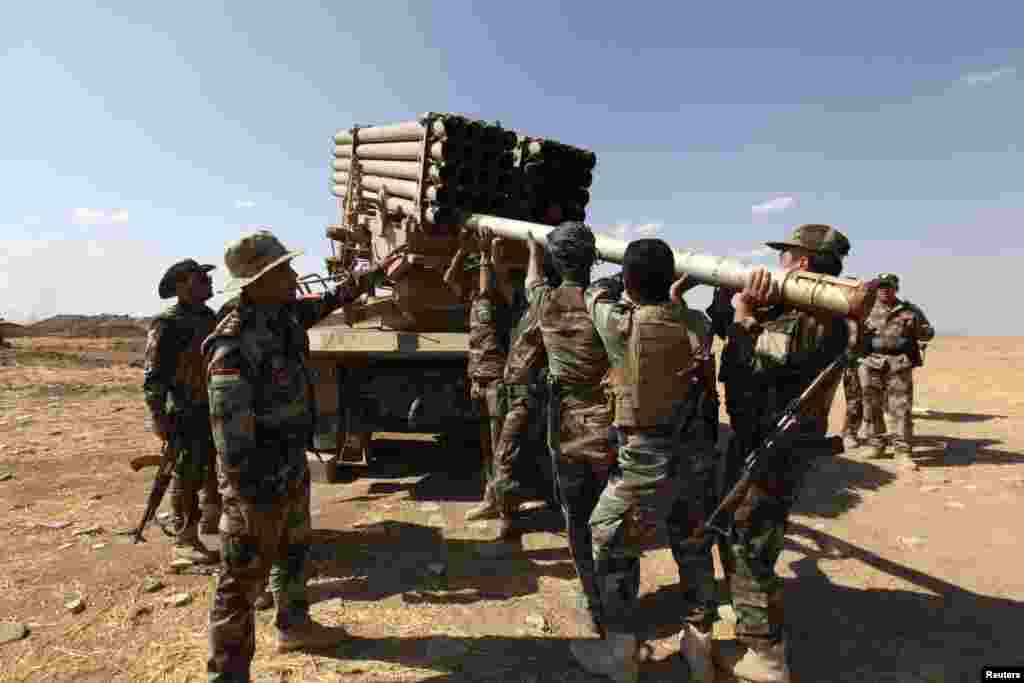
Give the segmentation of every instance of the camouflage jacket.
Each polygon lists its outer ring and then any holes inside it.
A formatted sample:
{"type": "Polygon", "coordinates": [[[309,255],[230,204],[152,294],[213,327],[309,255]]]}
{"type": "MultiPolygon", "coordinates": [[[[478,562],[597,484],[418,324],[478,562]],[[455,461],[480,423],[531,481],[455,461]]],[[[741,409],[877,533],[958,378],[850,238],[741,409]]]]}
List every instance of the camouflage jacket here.
{"type": "Polygon", "coordinates": [[[546,284],[538,284],[531,287],[528,293],[529,305],[537,307],[543,344],[548,358],[550,379],[559,381],[568,395],[577,394],[589,399],[599,397],[603,401],[601,382],[610,366],[609,358],[584,301],[584,287],[570,282],[564,282],[556,288],[546,284]]]}
{"type": "Polygon", "coordinates": [[[229,494],[249,499],[269,501],[286,494],[289,482],[305,477],[306,465],[305,451],[314,427],[314,416],[309,402],[313,380],[306,365],[309,347],[307,330],[339,307],[335,297],[324,295],[312,295],[287,306],[255,306],[243,301],[223,318],[203,344],[209,387],[210,421],[218,456],[223,488],[227,484],[229,494]]]}
{"type": "Polygon", "coordinates": [[[469,358],[467,372],[469,379],[480,382],[487,382],[501,378],[503,374],[509,350],[509,336],[508,313],[506,307],[495,301],[494,295],[486,294],[478,294],[471,302],[469,322],[469,358]]]}
{"type": "MultiPolygon", "coordinates": [[[[898,300],[891,306],[887,306],[877,299],[865,322],[866,327],[873,331],[878,337],[898,343],[901,338],[909,342],[927,342],[933,339],[935,334],[934,330],[922,311],[909,302],[898,300]]],[[[905,352],[891,354],[873,353],[863,356],[860,362],[867,367],[881,370],[887,368],[892,371],[908,370],[914,366],[911,357],[905,352]]]]}
{"type": "MultiPolygon", "coordinates": [[[[734,425],[737,429],[752,430],[758,442],[778,413],[803,392],[820,373],[846,348],[848,332],[844,319],[823,314],[815,315],[782,305],[777,305],[758,310],[755,315],[756,323],[749,327],[739,324],[730,325],[727,343],[722,355],[722,375],[732,402],[741,408],[743,425],[734,425]]],[[[802,431],[820,435],[825,433],[831,403],[830,399],[827,405],[807,406],[802,431]]]]}
{"type": "Polygon", "coordinates": [[[539,382],[542,371],[547,362],[547,357],[543,343],[540,325],[539,306],[529,305],[510,332],[510,348],[504,372],[504,382],[508,385],[532,385],[539,382]]]}
{"type": "Polygon", "coordinates": [[[147,336],[143,388],[146,403],[154,422],[166,415],[182,417],[196,416],[205,419],[208,400],[206,377],[200,345],[214,327],[216,320],[214,312],[206,304],[190,305],[179,302],[157,315],[151,323],[147,336]]]}

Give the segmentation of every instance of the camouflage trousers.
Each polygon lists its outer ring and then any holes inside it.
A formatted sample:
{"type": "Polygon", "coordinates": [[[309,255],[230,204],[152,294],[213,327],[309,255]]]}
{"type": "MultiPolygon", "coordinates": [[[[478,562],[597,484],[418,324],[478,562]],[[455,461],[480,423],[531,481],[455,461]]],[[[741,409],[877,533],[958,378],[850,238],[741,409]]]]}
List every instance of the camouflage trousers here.
{"type": "Polygon", "coordinates": [[[268,580],[277,605],[274,625],[284,631],[309,619],[305,572],[311,534],[310,507],[310,480],[308,469],[303,478],[292,482],[286,495],[271,502],[258,502],[234,496],[225,496],[220,526],[222,550],[222,570],[217,582],[209,618],[210,655],[207,663],[208,681],[217,683],[249,681],[250,666],[255,652],[255,627],[253,602],[262,592],[268,580]]]}
{"type": "Polygon", "coordinates": [[[600,615],[601,609],[601,592],[595,576],[590,518],[608,479],[611,463],[608,438],[611,416],[607,405],[603,400],[599,403],[563,398],[559,409],[558,442],[554,441],[549,433],[549,445],[556,450],[555,474],[560,494],[560,503],[566,526],[569,550],[582,588],[582,592],[591,610],[600,615]]]}
{"type": "Polygon", "coordinates": [[[481,444],[482,466],[485,482],[485,490],[493,486],[495,475],[495,454],[497,453],[504,420],[504,414],[502,402],[503,384],[501,379],[487,381],[473,381],[472,397],[475,402],[480,416],[480,438],[481,444]]]}
{"type": "Polygon", "coordinates": [[[863,392],[857,367],[848,367],[844,372],[843,383],[846,406],[843,434],[856,437],[862,425],[864,412],[863,399],[863,392]]]}
{"type": "Polygon", "coordinates": [[[175,437],[176,456],[169,491],[174,527],[180,530],[185,528],[186,524],[197,524],[202,516],[218,517],[220,513],[221,499],[218,489],[216,466],[216,452],[208,417],[204,414],[202,419],[190,420],[175,437]]]}
{"type": "Polygon", "coordinates": [[[892,446],[898,451],[909,453],[912,447],[913,431],[912,413],[913,401],[913,389],[912,368],[896,371],[871,368],[862,364],[859,369],[860,380],[864,390],[864,418],[867,425],[869,446],[884,446],[886,429],[884,404],[888,402],[888,412],[892,418],[892,446]]]}
{"type": "Polygon", "coordinates": [[[733,516],[733,531],[729,538],[719,540],[720,555],[727,575],[732,605],[737,617],[735,632],[737,639],[751,645],[762,645],[776,641],[781,637],[784,623],[784,604],[783,581],[774,570],[783,548],[789,513],[814,455],[808,447],[800,450],[776,451],[770,455],[778,465],[761,475],[748,491],[733,516]]]}
{"type": "Polygon", "coordinates": [[[504,385],[506,410],[497,447],[494,453],[494,473],[493,486],[501,504],[508,493],[519,489],[519,483],[515,479],[515,472],[520,469],[523,457],[530,457],[535,453],[536,447],[542,445],[542,433],[545,422],[542,413],[542,401],[528,385],[504,385]]]}
{"type": "Polygon", "coordinates": [[[635,609],[639,591],[640,559],[645,548],[656,541],[660,527],[664,524],[688,603],[684,618],[705,631],[709,631],[717,608],[711,546],[714,538],[703,533],[703,524],[710,500],[714,467],[713,448],[685,450],[671,433],[644,430],[624,433],[625,443],[619,447],[617,462],[590,518],[596,577],[602,600],[604,624],[609,631],[635,633],[641,625],[635,609]]]}

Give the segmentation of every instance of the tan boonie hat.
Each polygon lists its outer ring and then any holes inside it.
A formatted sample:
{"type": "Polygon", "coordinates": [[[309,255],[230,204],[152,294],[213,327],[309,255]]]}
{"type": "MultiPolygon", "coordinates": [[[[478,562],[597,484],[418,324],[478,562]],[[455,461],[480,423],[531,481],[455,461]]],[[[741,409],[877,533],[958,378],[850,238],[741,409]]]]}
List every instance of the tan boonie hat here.
{"type": "Polygon", "coordinates": [[[225,252],[225,264],[232,278],[227,283],[222,291],[227,292],[235,291],[250,284],[277,266],[304,253],[300,251],[288,251],[280,241],[269,231],[261,230],[229,244],[225,252]]]}
{"type": "Polygon", "coordinates": [[[767,242],[766,245],[774,249],[781,250],[796,247],[819,253],[831,253],[841,259],[849,253],[850,247],[850,241],[842,233],[829,226],[821,224],[806,224],[795,228],[789,240],[776,242],[767,242]]]}
{"type": "Polygon", "coordinates": [[[883,273],[878,276],[879,287],[890,287],[894,289],[899,289],[899,278],[896,274],[890,273],[883,273]]]}

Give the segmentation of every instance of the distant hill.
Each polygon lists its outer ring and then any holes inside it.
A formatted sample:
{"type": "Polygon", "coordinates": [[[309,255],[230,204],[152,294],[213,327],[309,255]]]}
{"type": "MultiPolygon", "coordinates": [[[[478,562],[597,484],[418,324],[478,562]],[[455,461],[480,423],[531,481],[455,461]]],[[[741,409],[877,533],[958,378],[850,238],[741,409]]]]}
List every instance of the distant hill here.
{"type": "Polygon", "coordinates": [[[141,337],[146,336],[151,317],[137,318],[126,315],[104,314],[90,316],[60,314],[23,327],[9,336],[55,336],[104,338],[119,337],[141,337]]]}

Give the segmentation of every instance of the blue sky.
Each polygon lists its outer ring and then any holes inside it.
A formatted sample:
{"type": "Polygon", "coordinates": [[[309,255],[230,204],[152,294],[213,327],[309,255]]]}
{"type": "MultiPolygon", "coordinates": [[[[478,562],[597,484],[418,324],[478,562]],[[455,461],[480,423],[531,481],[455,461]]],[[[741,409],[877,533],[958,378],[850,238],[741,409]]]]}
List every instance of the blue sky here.
{"type": "Polygon", "coordinates": [[[846,272],[863,277],[890,270],[904,275],[904,295],[924,308],[940,331],[1024,335],[1024,317],[1003,313],[998,292],[1019,290],[1012,268],[1024,254],[1024,56],[1022,3],[736,3],[449,2],[295,3],[194,2],[16,3],[7,8],[0,29],[0,80],[4,85],[4,151],[0,158],[0,314],[15,319],[63,313],[152,313],[164,305],[155,294],[157,279],[169,263],[188,255],[221,265],[224,244],[255,226],[270,226],[289,246],[307,250],[298,269],[316,271],[329,251],[323,227],[337,218],[328,186],[332,134],[339,128],[403,121],[427,110],[459,112],[594,150],[599,158],[588,219],[596,229],[628,237],[655,233],[674,245],[755,260],[767,258],[760,246],[802,222],[827,222],[846,232],[853,244],[846,272]]]}

